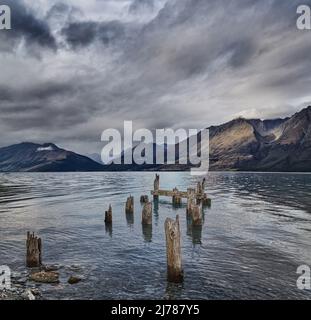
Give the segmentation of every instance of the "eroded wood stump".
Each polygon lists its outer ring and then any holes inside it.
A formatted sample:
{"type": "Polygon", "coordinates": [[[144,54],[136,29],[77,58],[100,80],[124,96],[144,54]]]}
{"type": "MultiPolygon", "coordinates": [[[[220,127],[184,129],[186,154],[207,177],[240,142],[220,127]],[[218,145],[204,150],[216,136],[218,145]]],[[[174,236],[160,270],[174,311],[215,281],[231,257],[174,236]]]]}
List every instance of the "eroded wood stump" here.
{"type": "Polygon", "coordinates": [[[157,191],[159,191],[160,187],[160,177],[157,173],[154,181],[154,191],[155,193],[153,197],[154,199],[154,201],[158,201],[159,197],[159,194],[158,196],[157,191]]]}
{"type": "Polygon", "coordinates": [[[202,215],[202,211],[200,207],[201,206],[196,205],[192,205],[191,209],[191,213],[192,221],[193,225],[198,226],[202,225],[203,219],[202,215]]]}
{"type": "Polygon", "coordinates": [[[211,207],[211,199],[206,196],[208,195],[204,195],[202,202],[202,205],[206,207],[211,207]]]}
{"type": "Polygon", "coordinates": [[[158,191],[160,187],[160,177],[157,173],[154,181],[154,191],[158,191]]]}
{"type": "Polygon", "coordinates": [[[27,232],[26,249],[27,249],[26,258],[26,266],[30,268],[40,267],[42,264],[42,245],[41,238],[35,236],[34,233],[27,232]]]}
{"type": "Polygon", "coordinates": [[[195,203],[195,190],[190,188],[187,191],[187,214],[189,215],[193,214],[191,213],[192,207],[195,203]]]}
{"type": "Polygon", "coordinates": [[[152,225],[152,203],[150,202],[146,203],[145,203],[143,208],[142,215],[142,224],[145,225],[152,225]]]}
{"type": "Polygon", "coordinates": [[[179,196],[179,191],[176,187],[175,189],[174,187],[173,192],[174,193],[172,199],[173,206],[177,207],[181,206],[182,202],[182,199],[180,195],[179,196]]]}
{"type": "Polygon", "coordinates": [[[112,207],[110,204],[109,207],[108,211],[105,212],[105,223],[108,224],[112,224],[112,207]]]}
{"type": "Polygon", "coordinates": [[[143,205],[143,203],[148,203],[149,202],[149,198],[148,195],[143,195],[140,197],[140,201],[143,205]]]}
{"type": "Polygon", "coordinates": [[[180,230],[179,217],[177,214],[176,221],[169,218],[166,219],[165,224],[166,243],[167,257],[167,278],[169,282],[178,283],[182,282],[184,277],[182,265],[181,247],[181,243],[180,236],[181,238],[180,230]]]}
{"type": "Polygon", "coordinates": [[[200,196],[203,192],[203,190],[201,182],[198,182],[197,185],[197,192],[196,190],[197,194],[200,194],[200,196]]]}
{"type": "Polygon", "coordinates": [[[125,209],[125,212],[129,214],[133,214],[134,212],[134,197],[130,196],[131,197],[127,198],[125,209]]]}

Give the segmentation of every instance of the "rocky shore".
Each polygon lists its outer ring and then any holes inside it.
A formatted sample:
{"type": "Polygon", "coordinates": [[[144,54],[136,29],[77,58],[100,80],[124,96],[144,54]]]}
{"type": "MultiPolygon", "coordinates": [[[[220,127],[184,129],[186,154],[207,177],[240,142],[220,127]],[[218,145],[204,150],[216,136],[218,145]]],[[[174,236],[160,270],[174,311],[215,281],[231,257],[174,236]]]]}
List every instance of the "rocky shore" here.
{"type": "MultiPolygon", "coordinates": [[[[56,285],[60,283],[59,276],[60,278],[60,270],[63,267],[57,266],[43,266],[40,268],[36,268],[27,270],[20,272],[13,272],[11,276],[11,283],[10,288],[0,289],[0,300],[44,300],[44,295],[41,289],[41,285],[56,285]]],[[[74,285],[78,283],[83,280],[82,277],[75,275],[71,274],[68,279],[67,282],[68,285],[74,285]]],[[[72,270],[76,269],[72,266],[67,269],[72,270]]],[[[66,275],[69,270],[66,270],[66,275]]]]}

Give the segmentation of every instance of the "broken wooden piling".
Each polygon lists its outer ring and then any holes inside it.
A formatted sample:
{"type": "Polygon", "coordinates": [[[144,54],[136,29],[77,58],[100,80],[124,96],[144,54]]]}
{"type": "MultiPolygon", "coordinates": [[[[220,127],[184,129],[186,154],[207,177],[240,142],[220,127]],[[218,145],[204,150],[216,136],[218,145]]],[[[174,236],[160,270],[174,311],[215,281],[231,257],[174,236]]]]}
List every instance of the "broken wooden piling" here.
{"type": "Polygon", "coordinates": [[[203,199],[205,202],[206,204],[208,200],[204,200],[205,199],[209,199],[208,198],[207,194],[204,192],[205,188],[205,180],[202,181],[204,182],[198,183],[198,184],[196,189],[189,189],[185,192],[186,191],[180,191],[176,188],[173,190],[167,190],[159,189],[159,175],[156,175],[156,177],[154,183],[154,188],[151,192],[154,198],[154,200],[158,200],[160,196],[171,197],[172,197],[173,201],[174,202],[176,198],[177,203],[181,202],[181,199],[184,198],[189,199],[189,197],[193,197],[197,204],[200,204],[203,199]],[[189,194],[189,190],[192,192],[190,193],[189,194]]]}
{"type": "Polygon", "coordinates": [[[198,226],[202,225],[203,222],[202,211],[200,207],[201,206],[196,205],[192,205],[191,208],[191,212],[192,222],[194,226],[198,226]]]}
{"type": "Polygon", "coordinates": [[[152,225],[152,203],[150,202],[146,203],[145,202],[142,212],[142,224],[145,225],[152,225]]]}
{"type": "Polygon", "coordinates": [[[159,198],[158,192],[160,187],[160,177],[157,173],[154,181],[154,192],[153,197],[156,202],[159,198]]]}
{"type": "Polygon", "coordinates": [[[35,236],[34,233],[27,232],[26,249],[27,250],[26,257],[26,266],[30,268],[40,267],[42,264],[42,243],[41,238],[35,236]]]}
{"type": "Polygon", "coordinates": [[[182,201],[182,199],[177,188],[175,188],[173,189],[173,193],[172,200],[173,206],[177,207],[181,205],[182,201]]]}
{"type": "Polygon", "coordinates": [[[110,204],[109,207],[108,211],[105,212],[105,223],[108,224],[112,224],[112,207],[110,204]]]}
{"type": "Polygon", "coordinates": [[[142,203],[148,203],[149,201],[148,195],[142,195],[140,198],[140,203],[144,204],[142,203]]]}
{"type": "Polygon", "coordinates": [[[195,189],[189,188],[188,187],[187,194],[187,214],[190,215],[191,215],[191,211],[192,207],[195,203],[195,189]]]}
{"type": "Polygon", "coordinates": [[[202,201],[202,206],[207,207],[211,207],[211,199],[209,198],[205,195],[204,194],[202,201]]]}
{"type": "Polygon", "coordinates": [[[181,248],[179,217],[177,214],[176,221],[169,218],[166,219],[165,224],[166,243],[167,257],[167,278],[169,282],[178,283],[182,282],[184,277],[182,265],[181,248]]]}
{"type": "Polygon", "coordinates": [[[127,198],[125,209],[125,212],[128,214],[133,214],[134,212],[134,197],[130,196],[131,197],[127,198]]]}

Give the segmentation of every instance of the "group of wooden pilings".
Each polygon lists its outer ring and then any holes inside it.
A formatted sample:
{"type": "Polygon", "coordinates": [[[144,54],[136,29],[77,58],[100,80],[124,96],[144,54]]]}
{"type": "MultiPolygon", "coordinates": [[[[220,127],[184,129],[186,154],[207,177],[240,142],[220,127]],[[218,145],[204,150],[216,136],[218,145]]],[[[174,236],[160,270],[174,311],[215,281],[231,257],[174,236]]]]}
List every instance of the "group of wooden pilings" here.
{"type": "Polygon", "coordinates": [[[203,207],[211,207],[211,200],[205,192],[205,186],[206,180],[201,181],[197,183],[197,189],[192,188],[188,188],[186,192],[179,191],[176,187],[171,191],[169,190],[160,190],[160,178],[157,174],[154,181],[154,190],[150,192],[153,195],[155,200],[158,200],[159,196],[165,196],[172,197],[172,203],[174,207],[180,207],[182,203],[182,198],[187,198],[187,215],[192,218],[193,225],[202,225],[203,221],[203,207]]]}
{"type": "MultiPolygon", "coordinates": [[[[179,220],[179,216],[177,214],[176,221],[169,218],[166,219],[165,224],[166,243],[167,253],[167,278],[169,282],[179,283],[183,281],[182,255],[181,254],[181,236],[179,220]]],[[[148,196],[141,196],[141,203],[143,204],[142,213],[142,224],[146,227],[152,226],[152,202],[148,202],[148,196]]],[[[125,210],[126,214],[134,214],[134,199],[131,195],[127,200],[125,206],[125,210]]],[[[110,205],[108,212],[111,212],[111,207],[110,205]]]]}
{"type": "MultiPolygon", "coordinates": [[[[196,189],[189,188],[186,192],[181,192],[176,188],[171,191],[160,190],[159,185],[160,178],[157,174],[154,183],[154,190],[151,192],[156,202],[159,198],[159,196],[172,196],[173,205],[180,206],[182,202],[182,198],[187,198],[187,213],[191,218],[193,225],[198,226],[202,225],[203,221],[201,208],[204,206],[210,206],[211,201],[204,192],[205,184],[205,180],[199,182],[196,189]]],[[[179,283],[183,281],[184,273],[182,264],[181,241],[181,235],[179,217],[177,214],[176,219],[167,218],[164,225],[166,241],[167,263],[167,278],[169,282],[179,283]]],[[[33,268],[42,266],[42,243],[40,238],[28,232],[26,244],[27,249],[26,262],[27,267],[33,268]]],[[[150,202],[147,195],[143,195],[140,199],[141,204],[143,205],[142,212],[142,225],[146,227],[152,226],[152,202],[150,202]]],[[[134,214],[134,197],[130,195],[127,199],[125,206],[125,213],[130,215],[134,214]]],[[[105,213],[105,221],[106,225],[111,227],[113,220],[113,212],[112,207],[110,204],[108,209],[105,213]]]]}
{"type": "MultiPolygon", "coordinates": [[[[203,206],[211,206],[211,201],[207,196],[205,192],[205,178],[202,182],[198,182],[196,189],[189,188],[186,192],[182,192],[175,188],[172,191],[160,190],[160,177],[157,173],[154,182],[154,189],[151,193],[156,204],[160,196],[172,196],[172,205],[179,208],[182,204],[182,198],[187,198],[187,214],[191,219],[193,226],[202,226],[203,222],[203,214],[202,216],[203,206]]],[[[184,275],[182,264],[181,243],[181,233],[180,229],[179,216],[177,215],[175,220],[167,218],[164,224],[166,240],[167,264],[167,277],[169,282],[179,283],[183,281],[184,275]]],[[[140,202],[143,206],[142,211],[142,225],[146,227],[152,227],[152,202],[150,202],[147,195],[140,196],[140,202]]],[[[128,216],[134,214],[134,197],[131,196],[127,198],[125,205],[125,212],[128,216]]],[[[112,209],[110,204],[109,209],[106,213],[106,223],[112,224],[112,209]]]]}
{"type": "MultiPolygon", "coordinates": [[[[145,225],[151,225],[152,223],[152,203],[148,201],[148,196],[144,195],[145,196],[142,196],[140,200],[141,204],[143,204],[142,215],[142,224],[145,225]]],[[[134,214],[134,198],[135,197],[132,196],[128,197],[125,206],[125,213],[128,214],[134,214]]],[[[108,224],[112,224],[112,207],[113,206],[109,205],[109,209],[105,212],[105,223],[108,224]]]]}
{"type": "MultiPolygon", "coordinates": [[[[181,192],[175,187],[172,191],[160,189],[160,177],[157,173],[154,182],[154,189],[151,193],[155,201],[159,200],[159,196],[165,196],[172,197],[172,203],[174,207],[180,207],[182,204],[182,198],[187,198],[187,214],[191,219],[193,226],[202,226],[203,222],[203,207],[211,207],[211,200],[205,192],[205,187],[206,179],[197,183],[197,189],[188,188],[187,192],[181,192]]],[[[165,222],[166,245],[167,251],[167,274],[169,282],[182,282],[184,274],[183,274],[180,239],[181,237],[179,219],[178,214],[175,221],[169,218],[165,222]]]]}

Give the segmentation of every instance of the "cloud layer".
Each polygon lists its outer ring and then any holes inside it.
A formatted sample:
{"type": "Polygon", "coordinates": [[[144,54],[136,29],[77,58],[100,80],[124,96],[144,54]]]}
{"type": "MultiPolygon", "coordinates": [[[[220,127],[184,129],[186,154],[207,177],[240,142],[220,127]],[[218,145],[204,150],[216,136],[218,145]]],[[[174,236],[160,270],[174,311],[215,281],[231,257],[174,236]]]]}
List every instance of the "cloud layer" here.
{"type": "MultiPolygon", "coordinates": [[[[1,0],[1,4],[9,4],[12,9],[12,31],[0,31],[0,146],[27,140],[37,142],[53,142],[81,152],[98,152],[101,146],[100,137],[102,131],[110,127],[121,128],[124,120],[133,120],[136,127],[159,128],[168,127],[199,128],[221,123],[237,116],[268,118],[289,115],[311,101],[311,57],[311,32],[296,30],[296,9],[300,1],[266,0],[262,1],[250,0],[133,0],[69,0],[61,2],[54,0],[1,0]]],[[[311,6],[311,0],[305,2],[311,6]]]]}

